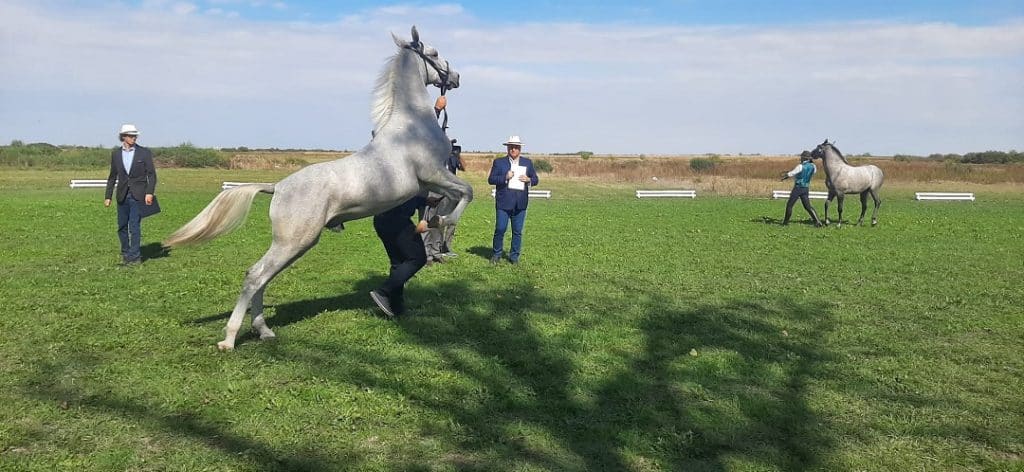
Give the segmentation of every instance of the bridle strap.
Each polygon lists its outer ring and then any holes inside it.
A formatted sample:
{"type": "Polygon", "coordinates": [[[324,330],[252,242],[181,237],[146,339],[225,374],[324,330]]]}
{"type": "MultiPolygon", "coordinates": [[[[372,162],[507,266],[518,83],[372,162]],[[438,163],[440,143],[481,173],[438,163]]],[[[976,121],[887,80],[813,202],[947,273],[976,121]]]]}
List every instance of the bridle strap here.
{"type": "MultiPolygon", "coordinates": [[[[419,48],[410,45],[406,47],[420,56],[424,63],[424,69],[426,74],[428,64],[437,72],[440,78],[441,85],[439,86],[441,96],[445,96],[448,89],[448,80],[450,73],[450,64],[446,64],[444,69],[440,68],[433,60],[429,60],[427,57],[419,48]]],[[[448,114],[446,106],[442,111],[444,115],[441,128],[444,133],[448,127],[448,114]]]]}

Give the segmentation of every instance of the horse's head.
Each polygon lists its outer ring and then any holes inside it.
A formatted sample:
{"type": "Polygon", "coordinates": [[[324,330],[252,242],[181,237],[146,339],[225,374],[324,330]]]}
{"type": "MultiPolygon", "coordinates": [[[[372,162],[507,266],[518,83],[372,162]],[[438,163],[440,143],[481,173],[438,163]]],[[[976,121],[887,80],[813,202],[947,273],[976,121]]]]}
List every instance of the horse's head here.
{"type": "Polygon", "coordinates": [[[814,150],[810,154],[812,159],[823,159],[825,156],[825,152],[829,149],[834,149],[834,143],[829,143],[827,139],[825,139],[824,142],[816,146],[814,150]]]}
{"type": "Polygon", "coordinates": [[[459,73],[452,69],[448,61],[440,56],[437,49],[420,41],[417,29],[414,25],[411,30],[412,41],[407,41],[392,34],[394,41],[399,48],[406,50],[417,55],[423,60],[426,73],[424,85],[433,85],[443,90],[459,88],[459,73]]]}

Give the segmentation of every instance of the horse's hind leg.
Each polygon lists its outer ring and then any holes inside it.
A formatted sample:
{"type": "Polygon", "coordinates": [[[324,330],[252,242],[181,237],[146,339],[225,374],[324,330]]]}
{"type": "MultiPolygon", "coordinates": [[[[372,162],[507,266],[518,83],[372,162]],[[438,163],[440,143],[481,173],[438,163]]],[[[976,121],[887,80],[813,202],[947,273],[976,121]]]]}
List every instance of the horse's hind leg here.
{"type": "Polygon", "coordinates": [[[272,339],[276,337],[275,333],[267,326],[263,316],[263,298],[266,287],[265,286],[253,295],[249,310],[252,316],[252,326],[258,333],[261,340],[265,340],[272,339]]]}
{"type": "Polygon", "coordinates": [[[881,202],[880,198],[877,191],[871,188],[870,194],[874,202],[874,207],[872,217],[872,226],[878,225],[877,215],[881,202]]]}
{"type": "Polygon", "coordinates": [[[274,333],[267,327],[262,315],[262,298],[265,287],[274,277],[297,259],[316,243],[319,235],[315,234],[313,238],[306,238],[299,242],[282,243],[275,240],[263,257],[247,271],[240,295],[225,329],[226,333],[225,339],[217,344],[218,348],[223,351],[232,350],[235,344],[235,340],[250,302],[253,301],[253,325],[259,332],[261,339],[274,337],[274,333]]]}
{"type": "Polygon", "coordinates": [[[868,194],[867,190],[860,193],[861,208],[861,212],[857,224],[858,226],[862,226],[863,221],[866,211],[867,200],[868,194]]]}

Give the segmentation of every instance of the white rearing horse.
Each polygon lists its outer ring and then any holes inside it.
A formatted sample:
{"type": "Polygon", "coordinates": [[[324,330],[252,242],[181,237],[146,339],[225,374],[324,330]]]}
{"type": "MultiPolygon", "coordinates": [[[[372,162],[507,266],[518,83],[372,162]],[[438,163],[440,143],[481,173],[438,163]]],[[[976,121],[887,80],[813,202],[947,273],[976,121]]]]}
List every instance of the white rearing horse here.
{"type": "Polygon", "coordinates": [[[387,63],[376,85],[373,109],[374,137],[364,148],[345,158],[308,166],[273,184],[250,184],[223,191],[193,219],[168,237],[164,245],[170,247],[202,243],[231,231],[243,222],[257,193],[273,194],[269,211],[273,236],[272,244],[263,257],[247,271],[240,295],[227,323],[225,339],[217,344],[220,350],[232,350],[247,309],[251,302],[252,326],[263,340],[275,337],[263,319],[263,293],[271,280],[318,242],[322,229],[342,230],[344,222],[366,217],[388,210],[429,189],[458,202],[449,214],[436,217],[429,223],[431,227],[455,224],[472,198],[472,187],[446,170],[444,161],[451,151],[451,143],[438,124],[426,86],[433,85],[445,90],[459,87],[459,75],[435,49],[420,42],[417,29],[413,25],[411,42],[392,36],[399,50],[387,63]]]}
{"type": "Polygon", "coordinates": [[[825,225],[829,225],[828,210],[829,204],[833,198],[838,197],[838,218],[837,227],[841,227],[842,221],[843,206],[845,194],[852,193],[859,193],[862,206],[857,225],[862,225],[867,206],[867,196],[871,196],[874,202],[874,208],[872,216],[872,226],[877,225],[877,214],[881,201],[878,193],[883,183],[884,177],[881,169],[874,165],[856,166],[851,165],[836,147],[826,139],[823,143],[817,146],[811,154],[812,159],[821,159],[826,173],[826,185],[828,189],[828,194],[824,207],[824,219],[825,225]]]}

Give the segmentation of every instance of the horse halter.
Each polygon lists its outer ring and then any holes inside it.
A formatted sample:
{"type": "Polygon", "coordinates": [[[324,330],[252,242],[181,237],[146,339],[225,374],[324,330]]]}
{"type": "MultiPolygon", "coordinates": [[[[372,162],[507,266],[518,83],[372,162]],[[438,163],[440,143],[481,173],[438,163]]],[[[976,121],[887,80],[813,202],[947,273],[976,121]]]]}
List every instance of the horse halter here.
{"type": "MultiPolygon", "coordinates": [[[[444,69],[440,67],[435,60],[427,56],[422,50],[424,45],[418,41],[406,45],[405,48],[410,50],[420,56],[424,64],[424,70],[426,71],[428,65],[434,69],[438,73],[441,84],[439,87],[441,96],[445,96],[448,86],[448,81],[450,74],[450,64],[446,61],[444,69]]],[[[444,117],[442,125],[442,131],[445,132],[448,127],[448,113],[446,107],[443,111],[444,117]]]]}

